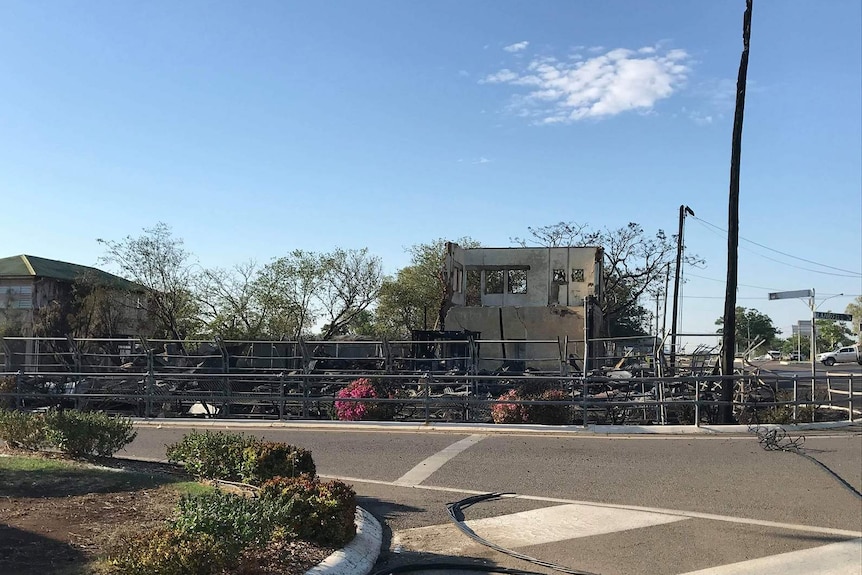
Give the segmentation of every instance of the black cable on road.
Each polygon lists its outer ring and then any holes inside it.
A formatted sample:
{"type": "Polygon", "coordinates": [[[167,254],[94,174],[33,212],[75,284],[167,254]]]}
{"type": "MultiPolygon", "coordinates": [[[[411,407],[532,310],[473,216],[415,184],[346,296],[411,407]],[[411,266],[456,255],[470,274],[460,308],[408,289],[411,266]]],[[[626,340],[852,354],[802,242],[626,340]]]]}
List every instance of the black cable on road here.
{"type": "Polygon", "coordinates": [[[451,520],[455,523],[456,527],[473,540],[485,546],[512,557],[553,570],[573,575],[598,575],[594,573],[575,569],[538,559],[497,545],[481,537],[471,530],[464,522],[463,509],[480,502],[499,498],[509,493],[488,493],[469,497],[447,505],[447,509],[451,520]]]}
{"type": "Polygon", "coordinates": [[[862,500],[862,493],[826,465],[812,456],[804,452],[805,435],[801,435],[794,437],[790,436],[784,428],[779,427],[772,428],[757,425],[749,427],[749,431],[755,433],[759,443],[766,451],[781,451],[798,455],[809,460],[817,465],[831,476],[858,499],[862,500]]]}

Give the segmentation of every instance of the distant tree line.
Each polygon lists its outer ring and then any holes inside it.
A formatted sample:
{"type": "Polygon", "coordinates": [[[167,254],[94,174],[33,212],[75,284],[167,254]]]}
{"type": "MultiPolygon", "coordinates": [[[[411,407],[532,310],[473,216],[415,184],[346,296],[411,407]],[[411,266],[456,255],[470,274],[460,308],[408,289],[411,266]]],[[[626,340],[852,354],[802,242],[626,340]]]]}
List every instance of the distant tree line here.
{"type": "MultiPolygon", "coordinates": [[[[442,238],[409,247],[410,263],[390,276],[384,275],[381,259],[364,248],[338,248],[324,253],[296,249],[262,264],[251,260],[226,268],[203,268],[166,223],[159,223],[137,235],[118,240],[98,239],[104,250],[99,265],[140,286],[140,294],[118,298],[115,292],[81,278],[71,288],[70,297],[38,312],[36,332],[40,335],[74,335],[80,337],[103,337],[115,334],[122,306],[133,305],[143,309],[150,320],[149,336],[181,340],[201,338],[292,340],[301,337],[326,339],[337,336],[407,338],[414,329],[439,329],[446,310],[445,242],[442,238]]],[[[529,229],[529,237],[512,239],[517,246],[597,246],[603,248],[603,291],[597,303],[603,312],[605,336],[643,335],[650,332],[648,301],[663,294],[671,261],[675,256],[675,238],[659,230],[650,236],[635,222],[618,229],[594,229],[570,221],[529,229]]],[[[482,247],[478,241],[466,236],[455,241],[464,248],[482,247]]]]}

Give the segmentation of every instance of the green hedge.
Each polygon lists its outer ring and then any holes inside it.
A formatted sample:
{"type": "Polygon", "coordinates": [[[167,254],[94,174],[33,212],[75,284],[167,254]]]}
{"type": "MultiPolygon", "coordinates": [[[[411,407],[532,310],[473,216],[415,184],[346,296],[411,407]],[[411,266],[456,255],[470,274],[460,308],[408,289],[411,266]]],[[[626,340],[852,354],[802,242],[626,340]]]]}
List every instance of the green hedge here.
{"type": "Polygon", "coordinates": [[[316,475],[316,468],[310,451],[294,446],[282,443],[264,442],[246,448],[243,452],[243,457],[241,467],[241,474],[243,481],[257,486],[276,477],[294,477],[304,474],[312,476],[316,475]]]}
{"type": "Polygon", "coordinates": [[[188,472],[199,478],[246,482],[257,486],[265,481],[279,476],[292,477],[302,474],[315,475],[316,469],[310,452],[298,447],[282,443],[264,442],[254,437],[235,433],[206,431],[202,433],[192,431],[177,443],[167,446],[167,456],[170,461],[182,464],[188,472]]]}
{"type": "Polygon", "coordinates": [[[52,409],[44,413],[36,413],[0,410],[0,437],[12,447],[30,450],[40,450],[54,448],[71,457],[111,456],[136,438],[130,418],[112,417],[103,413],[52,409]]]}
{"type": "Polygon", "coordinates": [[[244,450],[259,443],[256,438],[240,434],[224,432],[208,432],[200,433],[193,431],[186,435],[178,442],[167,446],[167,456],[169,461],[182,464],[187,471],[196,477],[210,479],[220,479],[232,481],[240,481],[244,450]]]}
{"type": "Polygon", "coordinates": [[[107,562],[108,568],[106,572],[118,575],[216,575],[233,566],[237,559],[237,552],[228,546],[224,541],[203,533],[182,532],[166,527],[160,527],[153,530],[121,538],[109,555],[107,562]]]}

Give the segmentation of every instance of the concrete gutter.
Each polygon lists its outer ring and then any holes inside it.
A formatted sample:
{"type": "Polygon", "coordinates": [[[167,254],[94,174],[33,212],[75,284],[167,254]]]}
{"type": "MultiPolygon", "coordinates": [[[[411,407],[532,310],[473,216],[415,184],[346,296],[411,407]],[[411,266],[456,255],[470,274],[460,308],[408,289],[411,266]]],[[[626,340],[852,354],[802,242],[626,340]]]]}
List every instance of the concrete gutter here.
{"type": "MultiPolygon", "coordinates": [[[[693,435],[746,434],[750,433],[749,425],[659,425],[649,426],[627,425],[592,425],[585,427],[578,425],[556,425],[457,423],[386,422],[315,421],[307,420],[269,421],[256,421],[225,419],[205,419],[183,418],[155,419],[133,418],[134,425],[141,427],[168,428],[246,429],[294,429],[346,431],[433,432],[500,434],[574,434],[597,435],[693,435]]],[[[769,429],[782,428],[787,431],[824,430],[860,426],[858,422],[841,421],[833,422],[794,424],[763,424],[759,426],[769,429]]]]}
{"type": "Polygon", "coordinates": [[[373,515],[364,509],[357,506],[356,513],[356,537],[343,548],[335,552],[315,567],[307,571],[305,575],[367,575],[372,569],[379,555],[382,543],[382,527],[373,515]]]}

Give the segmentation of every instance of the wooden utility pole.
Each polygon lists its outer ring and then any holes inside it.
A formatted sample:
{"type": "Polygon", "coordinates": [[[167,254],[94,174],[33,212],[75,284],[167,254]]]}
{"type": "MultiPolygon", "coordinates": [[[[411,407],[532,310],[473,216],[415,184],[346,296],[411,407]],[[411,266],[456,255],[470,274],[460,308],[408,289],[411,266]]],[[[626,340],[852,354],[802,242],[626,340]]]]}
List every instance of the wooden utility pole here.
{"type": "MultiPolygon", "coordinates": [[[[733,127],[729,195],[727,276],[722,338],[722,350],[721,367],[723,376],[732,376],[734,372],[734,361],[736,318],[735,314],[738,266],[739,208],[739,197],[741,149],[749,49],[750,34],[753,0],[746,0],[746,8],[743,21],[743,47],[738,75],[735,113],[733,127]]],[[[732,404],[734,385],[733,379],[726,379],[722,381],[721,396],[722,404],[719,411],[719,418],[722,423],[732,423],[732,404]]]]}
{"type": "Polygon", "coordinates": [[[688,206],[680,205],[679,210],[679,226],[677,238],[677,250],[675,274],[671,333],[670,364],[671,375],[676,375],[676,361],[678,336],[677,332],[678,328],[678,307],[684,247],[684,225],[686,214],[694,215],[694,213],[688,206]]]}

